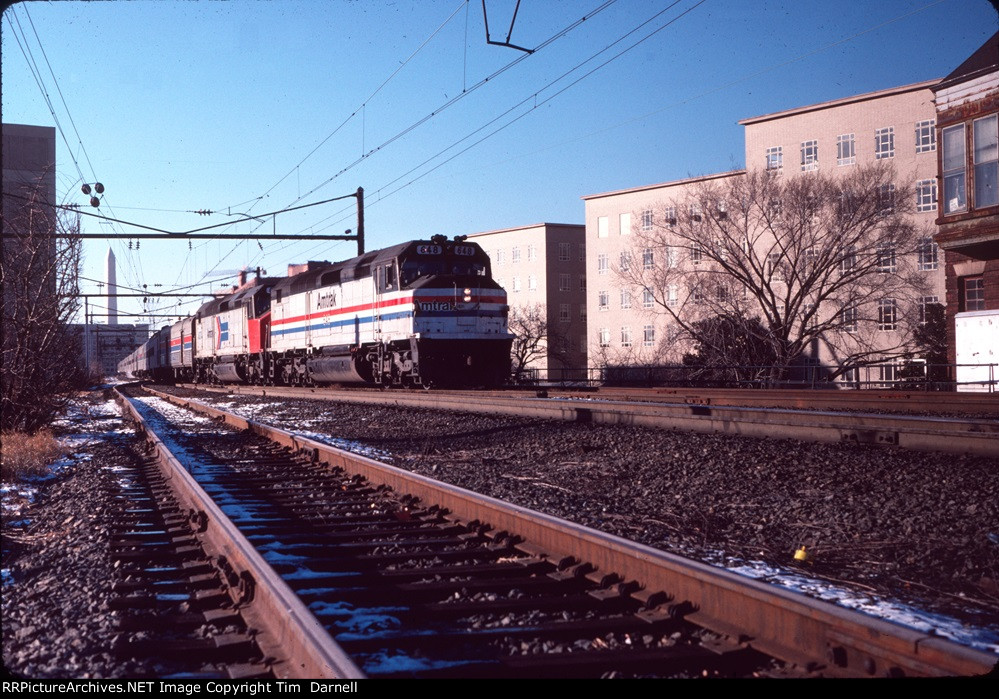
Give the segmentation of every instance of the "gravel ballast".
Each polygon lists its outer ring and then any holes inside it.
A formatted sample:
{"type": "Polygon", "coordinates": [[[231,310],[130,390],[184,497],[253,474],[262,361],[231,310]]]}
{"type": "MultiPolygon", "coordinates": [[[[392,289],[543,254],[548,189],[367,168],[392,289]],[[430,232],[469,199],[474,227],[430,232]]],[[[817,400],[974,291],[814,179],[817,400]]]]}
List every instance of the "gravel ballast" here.
{"type": "MultiPolygon", "coordinates": [[[[679,554],[721,564],[740,559],[780,566],[953,616],[975,626],[999,629],[999,481],[996,460],[908,452],[897,449],[727,437],[632,427],[568,424],[529,419],[328,403],[320,401],[201,396],[259,420],[304,433],[324,433],[353,442],[397,466],[679,554]],[[805,545],[812,561],[796,565],[792,554],[805,545]]],[[[38,486],[36,502],[14,518],[5,513],[3,524],[3,659],[5,672],[19,677],[120,677],[141,674],[141,669],[121,662],[110,653],[116,624],[108,606],[113,578],[108,547],[118,485],[113,469],[136,458],[136,438],[97,429],[101,439],[79,445],[73,464],[38,486]]],[[[94,393],[94,404],[106,402],[94,393]]]]}

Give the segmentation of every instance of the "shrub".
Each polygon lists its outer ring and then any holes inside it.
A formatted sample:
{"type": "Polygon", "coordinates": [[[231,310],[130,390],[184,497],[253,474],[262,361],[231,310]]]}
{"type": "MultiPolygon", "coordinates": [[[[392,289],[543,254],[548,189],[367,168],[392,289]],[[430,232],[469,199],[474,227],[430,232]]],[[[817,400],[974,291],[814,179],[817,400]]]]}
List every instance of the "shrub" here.
{"type": "Polygon", "coordinates": [[[2,434],[2,450],[0,450],[0,479],[7,482],[23,479],[29,476],[45,475],[52,463],[65,454],[65,449],[58,442],[50,431],[44,429],[31,434],[20,432],[10,432],[2,434]]]}

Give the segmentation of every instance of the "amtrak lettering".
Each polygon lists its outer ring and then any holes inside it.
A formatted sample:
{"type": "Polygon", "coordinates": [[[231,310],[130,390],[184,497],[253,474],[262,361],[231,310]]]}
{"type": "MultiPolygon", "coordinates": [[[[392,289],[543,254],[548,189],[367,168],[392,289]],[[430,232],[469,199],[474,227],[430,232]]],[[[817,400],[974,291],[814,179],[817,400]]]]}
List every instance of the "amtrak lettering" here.
{"type": "Polygon", "coordinates": [[[420,310],[425,311],[450,311],[458,309],[455,303],[435,301],[433,302],[420,302],[419,305],[420,310]]]}
{"type": "Polygon", "coordinates": [[[330,291],[326,293],[320,293],[316,304],[316,308],[319,309],[332,308],[335,303],[335,291],[330,291]]]}

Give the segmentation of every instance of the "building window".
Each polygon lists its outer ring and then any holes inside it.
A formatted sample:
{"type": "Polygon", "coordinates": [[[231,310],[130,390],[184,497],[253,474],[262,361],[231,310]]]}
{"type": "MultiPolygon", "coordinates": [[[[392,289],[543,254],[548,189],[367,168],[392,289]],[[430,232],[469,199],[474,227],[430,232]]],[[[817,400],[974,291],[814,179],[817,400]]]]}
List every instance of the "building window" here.
{"type": "Polygon", "coordinates": [[[810,140],[801,142],[801,171],[810,171],[818,169],[818,149],[817,140],[810,140]]]}
{"type": "Polygon", "coordinates": [[[858,328],[858,311],[857,306],[851,304],[842,309],[841,314],[840,329],[845,332],[855,332],[858,328]]]}
{"type": "Polygon", "coordinates": [[[584,322],[587,318],[587,308],[585,303],[583,304],[579,304],[579,319],[584,322]]]}
{"type": "Polygon", "coordinates": [[[601,328],[599,332],[599,345],[602,347],[606,347],[610,346],[610,333],[609,328],[601,328]]]}
{"type": "Polygon", "coordinates": [[[620,253],[619,268],[620,272],[625,272],[629,271],[630,267],[630,255],[627,251],[623,251],[620,253]]]}
{"type": "Polygon", "coordinates": [[[579,292],[586,292],[586,279],[585,275],[579,275],[579,292]]]}
{"type": "Polygon", "coordinates": [[[536,261],[537,255],[536,246],[532,244],[528,246],[527,251],[527,259],[531,262],[536,261]]]}
{"type": "Polygon", "coordinates": [[[986,310],[985,303],[985,297],[984,280],[982,276],[966,277],[960,280],[960,288],[959,309],[961,312],[968,311],[973,311],[986,310]]]}
{"type": "Polygon", "coordinates": [[[607,274],[609,269],[609,258],[607,254],[603,253],[598,255],[598,274],[607,274]]]}
{"type": "Polygon", "coordinates": [[[692,300],[696,303],[700,303],[704,301],[704,295],[700,286],[696,284],[691,290],[691,294],[692,300]]]}
{"type": "Polygon", "coordinates": [[[585,243],[578,243],[578,260],[581,262],[585,262],[586,258],[585,247],[585,243]]]}
{"type": "Polygon", "coordinates": [[[531,291],[537,291],[537,280],[535,275],[529,275],[528,280],[528,289],[531,291]]]}
{"type": "Polygon", "coordinates": [[[623,213],[619,215],[619,235],[630,235],[631,231],[631,213],[623,213]]]}
{"type": "Polygon", "coordinates": [[[915,126],[915,144],[917,153],[935,151],[936,147],[935,132],[935,119],[917,122],[915,126]]]}
{"type": "Polygon", "coordinates": [[[782,146],[767,147],[766,156],[766,170],[771,171],[780,171],[782,168],[782,146]]]}
{"type": "Polygon", "coordinates": [[[571,250],[570,243],[559,243],[559,262],[568,262],[570,259],[571,250]]]}
{"type": "Polygon", "coordinates": [[[643,308],[648,309],[653,308],[654,304],[654,297],[653,292],[647,288],[643,290],[643,308]]]}
{"type": "Polygon", "coordinates": [[[631,309],[631,295],[630,290],[625,289],[621,289],[620,294],[620,305],[622,309],[631,309]]]}
{"type": "Polygon", "coordinates": [[[677,210],[675,206],[667,206],[664,213],[665,217],[665,220],[668,226],[673,227],[677,224],[677,210]]]}
{"type": "Polygon", "coordinates": [[[501,250],[497,250],[495,258],[495,262],[497,266],[505,264],[505,251],[501,250]]]}
{"type": "Polygon", "coordinates": [[[895,299],[888,298],[879,300],[878,311],[878,329],[882,331],[895,331],[897,328],[897,305],[895,299]]]}
{"type": "Polygon", "coordinates": [[[879,381],[885,384],[891,384],[897,382],[897,365],[893,363],[886,363],[878,366],[879,372],[879,381]]]}
{"type": "Polygon", "coordinates": [[[855,269],[857,264],[857,258],[855,248],[851,246],[846,248],[840,261],[840,268],[841,274],[847,274],[855,269]]]}
{"type": "Polygon", "coordinates": [[[521,282],[520,277],[514,277],[512,281],[512,289],[515,293],[521,291],[521,282]]]}
{"type": "Polygon", "coordinates": [[[653,227],[653,211],[650,209],[646,209],[642,211],[642,221],[641,225],[643,231],[651,231],[653,227]]]}
{"type": "Polygon", "coordinates": [[[598,295],[598,306],[600,311],[605,311],[609,310],[609,291],[600,291],[598,295]]]}
{"type": "Polygon", "coordinates": [[[875,139],[875,159],[881,159],[892,158],[894,155],[894,131],[893,127],[888,127],[876,130],[875,139]]]}
{"type": "Polygon", "coordinates": [[[895,185],[890,183],[879,186],[877,204],[879,214],[885,216],[894,212],[895,206],[895,185]]]}
{"type": "Polygon", "coordinates": [[[651,248],[645,248],[643,251],[643,268],[647,270],[653,269],[654,262],[653,251],[651,248]]]}
{"type": "Polygon", "coordinates": [[[896,255],[896,249],[894,244],[890,243],[880,243],[877,248],[877,252],[876,265],[879,272],[886,273],[893,273],[897,270],[896,255]]]}
{"type": "Polygon", "coordinates": [[[607,238],[609,235],[609,224],[608,217],[602,216],[597,218],[597,232],[598,238],[607,238]]]}
{"type": "Polygon", "coordinates": [[[783,279],[783,274],[781,268],[781,253],[769,253],[767,256],[767,274],[771,279],[776,281],[783,279]]]}
{"type": "Polygon", "coordinates": [[[966,154],[965,131],[964,124],[942,129],[942,167],[944,182],[944,214],[966,210],[967,206],[966,199],[966,154]]]}
{"type": "Polygon", "coordinates": [[[855,150],[855,135],[852,133],[837,136],[837,165],[842,166],[851,165],[856,163],[855,150]]]}
{"type": "Polygon", "coordinates": [[[938,296],[920,296],[918,303],[918,309],[919,323],[924,324],[927,320],[927,312],[928,306],[940,303],[938,296]]]}
{"type": "Polygon", "coordinates": [[[671,307],[675,307],[678,303],[678,285],[669,285],[667,291],[667,305],[671,307]]]}
{"type": "Polygon", "coordinates": [[[621,347],[632,347],[632,337],[631,328],[628,326],[623,326],[621,329],[621,347]]]}
{"type": "Polygon", "coordinates": [[[922,212],[929,212],[937,210],[937,183],[935,179],[919,180],[916,186],[916,197],[917,211],[922,212]]]}
{"type": "Polygon", "coordinates": [[[979,209],[999,205],[999,190],[997,186],[999,178],[999,133],[996,128],[999,124],[999,115],[992,115],[974,121],[974,208],[979,209]]]}
{"type": "Polygon", "coordinates": [[[571,318],[570,304],[566,303],[560,304],[559,319],[560,322],[566,323],[570,322],[571,318]]]}
{"type": "Polygon", "coordinates": [[[690,251],[690,259],[691,263],[696,265],[700,264],[703,260],[704,256],[704,250],[702,246],[698,243],[694,243],[690,251]]]}
{"type": "Polygon", "coordinates": [[[521,262],[521,252],[519,247],[516,246],[512,248],[511,262],[514,264],[517,264],[521,262]]]}
{"type": "Polygon", "coordinates": [[[932,238],[927,236],[920,239],[917,249],[917,266],[919,271],[929,271],[938,269],[938,249],[932,238]]]}
{"type": "Polygon", "coordinates": [[[728,300],[729,296],[728,286],[724,284],[717,284],[715,296],[718,301],[723,302],[728,300]]]}
{"type": "Polygon", "coordinates": [[[559,291],[564,292],[571,291],[571,275],[568,273],[559,273],[559,291]]]}
{"type": "Polygon", "coordinates": [[[649,347],[654,346],[655,340],[655,329],[653,325],[649,324],[644,326],[643,341],[643,345],[649,347]]]}

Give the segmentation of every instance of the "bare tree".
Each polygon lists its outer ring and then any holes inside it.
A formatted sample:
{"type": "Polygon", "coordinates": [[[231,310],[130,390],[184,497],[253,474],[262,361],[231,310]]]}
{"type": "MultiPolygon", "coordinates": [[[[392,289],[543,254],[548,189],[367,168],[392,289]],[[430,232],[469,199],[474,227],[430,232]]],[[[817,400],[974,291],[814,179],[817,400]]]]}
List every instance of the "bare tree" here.
{"type": "Polygon", "coordinates": [[[538,303],[521,306],[511,306],[508,318],[508,330],[515,335],[511,352],[511,371],[515,381],[521,379],[529,368],[529,364],[548,357],[567,366],[568,355],[565,349],[568,332],[552,327],[548,320],[548,313],[546,305],[538,303]]]}
{"type": "Polygon", "coordinates": [[[824,349],[843,370],[872,360],[902,355],[910,345],[923,283],[916,269],[916,254],[923,234],[910,220],[913,196],[910,186],[894,183],[894,169],[880,164],[856,169],[845,177],[831,177],[816,173],[792,178],[760,170],[690,188],[682,198],[659,205],[651,230],[636,230],[631,262],[619,275],[627,282],[652,293],[657,311],[665,314],[694,342],[722,357],[728,348],[718,343],[728,335],[706,331],[715,326],[703,322],[714,317],[745,319],[743,330],[771,347],[776,366],[787,367],[804,355],[824,349]]]}
{"type": "Polygon", "coordinates": [[[3,226],[3,249],[0,255],[0,284],[3,301],[2,330],[2,366],[0,396],[0,425],[4,431],[13,430],[32,432],[49,423],[68,401],[69,392],[80,378],[78,337],[68,325],[79,308],[78,286],[81,258],[78,217],[71,221],[56,216],[51,206],[42,202],[37,191],[28,190],[25,198],[5,193],[5,214],[3,226]]]}

